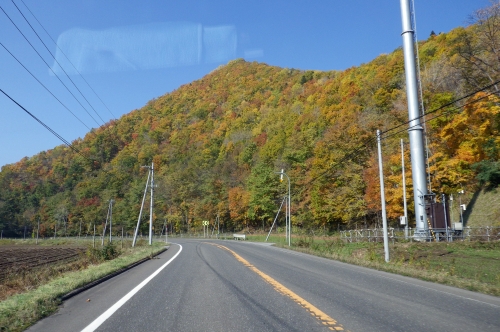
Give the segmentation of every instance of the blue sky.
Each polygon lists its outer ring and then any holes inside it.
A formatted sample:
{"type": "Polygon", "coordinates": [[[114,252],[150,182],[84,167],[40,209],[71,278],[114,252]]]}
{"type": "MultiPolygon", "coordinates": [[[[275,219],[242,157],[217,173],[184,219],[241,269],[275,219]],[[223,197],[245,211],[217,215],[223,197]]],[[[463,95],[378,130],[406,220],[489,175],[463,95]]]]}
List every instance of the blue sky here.
{"type": "MultiPolygon", "coordinates": [[[[185,0],[181,1],[125,0],[0,0],[0,55],[0,88],[21,105],[68,141],[82,137],[92,128],[143,106],[150,100],[176,89],[182,85],[202,77],[235,57],[288,68],[322,70],[341,70],[370,61],[378,55],[391,52],[402,45],[400,3],[395,0],[327,0],[295,1],[185,0]],[[15,3],[65,71],[54,60],[16,8],[15,3]],[[10,20],[16,24],[44,60],[40,58],[10,20]],[[57,47],[30,13],[30,10],[57,43],[57,47]],[[50,92],[43,88],[22,66],[26,67],[50,92]]],[[[0,165],[4,165],[52,148],[63,143],[0,92],[0,165]]],[[[431,32],[447,32],[456,27],[467,25],[467,18],[474,10],[488,6],[489,0],[415,0],[418,39],[426,39],[431,32]]]]}

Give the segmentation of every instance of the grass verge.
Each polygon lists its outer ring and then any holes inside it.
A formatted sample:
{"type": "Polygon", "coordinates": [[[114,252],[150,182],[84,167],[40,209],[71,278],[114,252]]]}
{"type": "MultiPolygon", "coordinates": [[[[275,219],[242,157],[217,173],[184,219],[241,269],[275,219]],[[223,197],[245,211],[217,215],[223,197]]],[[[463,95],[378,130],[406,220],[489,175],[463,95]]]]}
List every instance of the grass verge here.
{"type": "MultiPolygon", "coordinates": [[[[425,243],[413,242],[402,242],[389,245],[390,261],[385,263],[383,243],[366,242],[346,243],[338,237],[322,237],[301,236],[293,238],[291,249],[318,256],[337,260],[348,263],[443,284],[496,296],[500,296],[500,242],[470,242],[466,241],[446,242],[429,242],[425,243]]],[[[280,247],[289,248],[283,236],[270,236],[269,241],[280,247]]],[[[266,236],[248,236],[250,241],[264,241],[266,236]]]]}
{"type": "MultiPolygon", "coordinates": [[[[71,291],[119,270],[126,267],[131,264],[144,258],[150,257],[163,249],[164,243],[154,243],[152,247],[144,245],[133,248],[127,248],[120,250],[119,256],[113,259],[103,261],[101,255],[110,255],[109,250],[87,250],[87,258],[92,262],[83,267],[79,266],[76,271],[63,271],[55,276],[49,277],[50,280],[33,289],[17,294],[11,296],[0,302],[0,331],[22,331],[39,320],[55,312],[61,302],[61,297],[71,291]],[[99,260],[101,263],[91,263],[99,260]]],[[[37,275],[38,271],[32,274],[37,275]]]]}

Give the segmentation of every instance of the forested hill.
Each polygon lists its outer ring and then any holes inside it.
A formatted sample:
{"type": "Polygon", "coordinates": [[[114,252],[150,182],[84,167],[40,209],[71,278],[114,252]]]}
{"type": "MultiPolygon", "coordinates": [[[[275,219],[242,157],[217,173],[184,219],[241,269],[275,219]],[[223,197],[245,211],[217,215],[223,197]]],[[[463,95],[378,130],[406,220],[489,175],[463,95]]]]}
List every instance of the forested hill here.
{"type": "MultiPolygon", "coordinates": [[[[319,72],[273,67],[266,64],[233,60],[203,78],[149,102],[146,106],[87,134],[84,139],[73,142],[74,150],[63,145],[2,168],[0,175],[0,227],[6,235],[20,234],[24,226],[32,227],[40,219],[42,236],[53,235],[55,225],[58,231],[76,235],[81,222],[84,233],[95,223],[100,228],[106,218],[109,199],[114,199],[113,220],[130,232],[136,224],[148,171],[140,166],[155,163],[155,227],[158,232],[166,219],[173,223],[176,231],[199,228],[202,220],[213,220],[218,213],[225,229],[255,228],[270,225],[287,189],[286,180],[281,183],[277,171],[284,169],[291,181],[293,223],[298,226],[336,229],[339,224],[376,222],[380,207],[376,146],[372,145],[376,130],[398,129],[389,132],[383,142],[385,175],[389,217],[394,221],[402,212],[400,138],[407,140],[407,113],[402,49],[398,49],[389,54],[381,55],[369,63],[343,71],[319,72]]],[[[475,25],[445,34],[433,35],[419,44],[424,103],[428,114],[426,125],[429,143],[432,189],[437,194],[456,192],[457,188],[478,189],[481,185],[496,186],[499,182],[500,111],[497,97],[488,90],[472,93],[500,78],[499,64],[493,49],[489,48],[484,25],[475,25]],[[450,103],[470,93],[468,98],[450,103]],[[489,65],[482,67],[477,58],[489,65]]],[[[412,206],[411,173],[407,166],[408,204],[412,206]]],[[[407,146],[406,165],[410,165],[407,146]]]]}

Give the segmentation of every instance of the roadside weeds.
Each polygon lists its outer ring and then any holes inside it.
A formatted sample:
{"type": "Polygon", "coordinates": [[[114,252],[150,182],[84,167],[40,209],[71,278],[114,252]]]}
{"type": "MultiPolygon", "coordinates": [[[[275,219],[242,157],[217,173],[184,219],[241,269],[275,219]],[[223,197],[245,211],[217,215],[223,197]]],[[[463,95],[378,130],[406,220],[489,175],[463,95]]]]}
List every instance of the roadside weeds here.
{"type": "Polygon", "coordinates": [[[111,260],[97,261],[87,266],[83,269],[70,272],[63,272],[61,276],[51,280],[34,289],[11,296],[0,303],[0,331],[22,331],[41,319],[48,316],[57,310],[58,306],[62,301],[63,297],[73,291],[90,284],[102,278],[108,278],[115,273],[124,269],[138,261],[150,259],[155,255],[164,250],[165,243],[154,243],[152,248],[148,246],[137,247],[134,249],[128,249],[121,255],[111,260]]]}

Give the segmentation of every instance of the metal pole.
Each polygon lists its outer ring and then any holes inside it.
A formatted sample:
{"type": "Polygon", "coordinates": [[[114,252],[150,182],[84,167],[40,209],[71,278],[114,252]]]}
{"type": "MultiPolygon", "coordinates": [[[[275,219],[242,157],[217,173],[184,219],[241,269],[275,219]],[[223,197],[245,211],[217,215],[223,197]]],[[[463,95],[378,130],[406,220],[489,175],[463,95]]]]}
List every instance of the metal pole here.
{"type": "Polygon", "coordinates": [[[93,236],[93,248],[95,248],[95,224],[94,222],[93,229],[94,229],[93,236]]]}
{"type": "Polygon", "coordinates": [[[446,232],[446,238],[448,242],[449,240],[449,234],[448,219],[446,205],[446,196],[443,192],[442,197],[444,213],[445,222],[446,232]]]}
{"type": "Polygon", "coordinates": [[[288,243],[289,248],[291,245],[291,233],[292,229],[291,214],[291,190],[290,183],[290,179],[287,175],[288,183],[288,220],[289,230],[288,235],[289,233],[288,243]]]}
{"type": "Polygon", "coordinates": [[[36,244],[38,244],[39,234],[40,216],[38,219],[37,226],[37,231],[36,244]]]}
{"type": "Polygon", "coordinates": [[[407,92],[409,123],[409,133],[414,199],[416,222],[416,229],[414,233],[414,237],[423,240],[427,238],[427,227],[426,222],[427,218],[425,208],[425,195],[427,195],[427,187],[425,157],[423,139],[423,129],[421,125],[418,98],[417,78],[416,73],[414,45],[414,31],[412,30],[410,8],[409,0],[400,0],[403,32],[402,32],[406,82],[407,92]]]}
{"type": "Polygon", "coordinates": [[[401,139],[401,146],[402,166],[402,174],[403,194],[404,211],[405,223],[405,239],[408,239],[408,219],[407,210],[406,189],[405,171],[404,158],[404,150],[403,139],[401,139]]]}
{"type": "Polygon", "coordinates": [[[78,238],[80,238],[81,234],[81,220],[80,218],[79,227],[79,233],[78,238]]]}
{"type": "Polygon", "coordinates": [[[149,171],[144,193],[143,196],[140,212],[136,228],[134,233],[133,244],[132,242],[132,247],[135,247],[137,237],[140,224],[141,216],[142,218],[142,213],[144,205],[145,198],[147,193],[147,190],[149,182],[151,172],[149,171]]]}
{"type": "Polygon", "coordinates": [[[287,216],[288,234],[287,232],[288,238],[288,246],[291,246],[291,192],[290,187],[291,189],[290,183],[290,179],[288,175],[282,170],[282,174],[286,176],[288,181],[288,189],[287,212],[287,216]]]}
{"type": "Polygon", "coordinates": [[[454,195],[450,194],[450,215],[451,213],[450,218],[451,219],[450,222],[452,225],[453,229],[455,228],[453,224],[455,221],[454,222],[453,200],[453,196],[454,195]]]}
{"type": "Polygon", "coordinates": [[[461,190],[458,192],[459,196],[459,205],[460,217],[460,221],[462,225],[462,229],[464,229],[463,217],[462,208],[461,197],[464,192],[465,191],[461,190]]]}
{"type": "Polygon", "coordinates": [[[288,182],[288,194],[287,207],[286,212],[287,210],[286,217],[286,224],[285,228],[286,232],[286,239],[288,243],[288,246],[291,246],[291,192],[290,187],[291,189],[290,183],[290,179],[288,175],[284,172],[284,169],[282,169],[281,172],[275,172],[282,175],[281,176],[280,181],[282,181],[284,174],[287,178],[288,182]]]}
{"type": "Polygon", "coordinates": [[[383,176],[383,167],[381,147],[380,136],[380,132],[378,129],[377,132],[378,154],[379,162],[380,185],[381,195],[382,215],[383,221],[383,231],[384,243],[385,261],[389,263],[389,252],[388,242],[387,219],[386,215],[385,194],[385,190],[383,176]]]}
{"type": "Polygon", "coordinates": [[[108,204],[108,209],[105,225],[103,230],[102,241],[101,245],[103,246],[104,244],[104,240],[107,227],[107,226],[109,215],[110,209],[109,211],[109,206],[108,204]]]}
{"type": "Polygon", "coordinates": [[[109,211],[110,209],[110,230],[109,228],[110,234],[110,239],[109,241],[111,244],[112,240],[112,205],[114,201],[112,198],[110,201],[109,211]]]}
{"type": "Polygon", "coordinates": [[[154,166],[152,162],[151,167],[151,181],[150,208],[150,215],[149,234],[149,245],[152,245],[152,236],[153,216],[153,202],[154,182],[154,166]]]}

